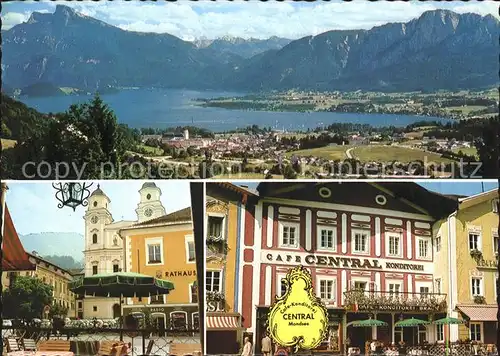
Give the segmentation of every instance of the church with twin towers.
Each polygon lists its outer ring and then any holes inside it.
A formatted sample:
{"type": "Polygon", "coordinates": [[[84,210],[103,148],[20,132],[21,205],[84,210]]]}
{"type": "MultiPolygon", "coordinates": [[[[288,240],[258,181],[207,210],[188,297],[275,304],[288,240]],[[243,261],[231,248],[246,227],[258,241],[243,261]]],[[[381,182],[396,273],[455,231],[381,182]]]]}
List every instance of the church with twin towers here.
{"type": "MultiPolygon", "coordinates": [[[[90,194],[88,206],[84,216],[85,226],[84,274],[86,277],[98,274],[126,271],[124,259],[124,244],[123,239],[120,235],[120,230],[145,221],[166,215],[166,211],[160,200],[161,190],[152,182],[145,182],[139,191],[136,213],[136,220],[115,220],[112,215],[111,200],[99,186],[90,194]]],[[[119,298],[103,298],[87,296],[82,300],[77,301],[77,315],[81,318],[113,319],[120,316],[119,298]]]]}

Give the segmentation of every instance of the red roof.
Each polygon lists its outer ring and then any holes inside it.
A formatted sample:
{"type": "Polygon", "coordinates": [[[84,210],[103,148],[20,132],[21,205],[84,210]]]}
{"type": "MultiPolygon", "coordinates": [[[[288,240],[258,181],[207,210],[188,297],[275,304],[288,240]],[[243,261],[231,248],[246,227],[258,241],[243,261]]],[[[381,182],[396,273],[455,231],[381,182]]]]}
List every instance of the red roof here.
{"type": "Polygon", "coordinates": [[[5,205],[4,226],[3,243],[2,250],[3,254],[2,261],[2,270],[6,271],[35,270],[35,265],[30,262],[17,233],[8,209],[5,205]]]}

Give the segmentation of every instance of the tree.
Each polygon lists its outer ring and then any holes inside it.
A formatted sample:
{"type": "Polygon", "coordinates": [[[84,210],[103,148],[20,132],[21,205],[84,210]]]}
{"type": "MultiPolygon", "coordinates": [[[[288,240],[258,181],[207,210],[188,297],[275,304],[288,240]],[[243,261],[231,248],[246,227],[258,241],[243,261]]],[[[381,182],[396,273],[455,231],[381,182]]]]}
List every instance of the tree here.
{"type": "Polygon", "coordinates": [[[297,178],[297,174],[296,172],[291,165],[287,165],[284,169],[284,170],[283,174],[285,179],[295,179],[297,178]]]}
{"type": "Polygon", "coordinates": [[[61,305],[57,303],[55,303],[51,305],[49,311],[49,316],[50,318],[57,317],[66,317],[68,312],[68,308],[61,305]]]}
{"type": "Polygon", "coordinates": [[[481,138],[475,141],[475,145],[479,156],[479,159],[482,164],[483,177],[488,178],[495,178],[500,177],[500,117],[491,118],[482,128],[481,138]]]}
{"type": "Polygon", "coordinates": [[[28,320],[41,317],[43,310],[46,305],[51,305],[53,299],[52,295],[53,291],[53,287],[46,284],[36,278],[25,276],[17,276],[8,289],[3,292],[3,316],[8,318],[28,320]]]}

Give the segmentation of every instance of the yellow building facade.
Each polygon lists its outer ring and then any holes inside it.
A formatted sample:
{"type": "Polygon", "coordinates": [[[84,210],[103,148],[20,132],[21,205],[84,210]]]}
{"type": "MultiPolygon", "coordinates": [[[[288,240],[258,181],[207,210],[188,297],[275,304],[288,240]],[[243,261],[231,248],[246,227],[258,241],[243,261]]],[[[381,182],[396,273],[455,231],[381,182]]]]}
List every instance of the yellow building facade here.
{"type": "MultiPolygon", "coordinates": [[[[27,253],[29,259],[32,264],[35,265],[35,270],[25,271],[15,271],[6,273],[2,275],[2,283],[7,288],[12,280],[17,276],[27,276],[36,278],[40,280],[44,283],[53,287],[53,304],[57,304],[69,309],[68,310],[67,317],[74,318],[76,315],[75,294],[69,290],[69,283],[74,279],[70,272],[48,261],[33,253],[27,253]]],[[[47,315],[43,315],[42,317],[47,317],[47,315]]]]}
{"type": "Polygon", "coordinates": [[[119,231],[125,242],[125,249],[124,264],[126,272],[134,272],[168,280],[174,284],[174,289],[167,295],[155,296],[143,298],[127,298],[123,311],[124,317],[150,312],[152,318],[156,320],[159,326],[176,329],[198,329],[199,325],[198,301],[195,249],[191,213],[191,209],[187,208],[179,211],[139,223],[119,231]]]}
{"type": "Polygon", "coordinates": [[[498,275],[498,226],[499,222],[498,207],[498,192],[494,190],[473,196],[459,199],[458,209],[446,219],[438,221],[434,226],[436,272],[434,284],[437,290],[448,291],[448,315],[466,320],[466,324],[458,325],[451,325],[449,331],[444,327],[438,326],[437,334],[443,334],[448,333],[451,341],[465,340],[469,339],[481,343],[492,344],[496,342],[497,319],[496,286],[498,275]]]}
{"type": "Polygon", "coordinates": [[[237,312],[237,300],[235,283],[238,279],[236,275],[237,269],[239,228],[238,223],[238,206],[231,202],[225,202],[207,197],[206,210],[206,222],[205,226],[206,236],[206,276],[205,280],[206,298],[206,316],[207,340],[213,339],[218,342],[211,342],[207,341],[208,353],[223,354],[230,354],[239,352],[239,347],[233,341],[241,339],[241,314],[237,312]]]}

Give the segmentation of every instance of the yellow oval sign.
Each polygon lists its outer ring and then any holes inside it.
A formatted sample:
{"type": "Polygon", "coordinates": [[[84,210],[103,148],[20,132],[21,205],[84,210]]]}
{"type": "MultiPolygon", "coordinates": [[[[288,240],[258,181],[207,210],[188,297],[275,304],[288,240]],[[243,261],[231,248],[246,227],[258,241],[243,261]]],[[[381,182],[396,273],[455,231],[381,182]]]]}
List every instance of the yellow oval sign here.
{"type": "Polygon", "coordinates": [[[298,266],[290,270],[287,275],[283,280],[286,286],[286,291],[284,295],[280,297],[276,297],[275,304],[272,306],[268,315],[268,333],[275,343],[284,347],[290,347],[294,348],[296,353],[299,349],[305,350],[317,348],[327,338],[328,326],[328,315],[327,310],[320,298],[316,297],[313,290],[311,274],[302,266],[298,266]]]}

